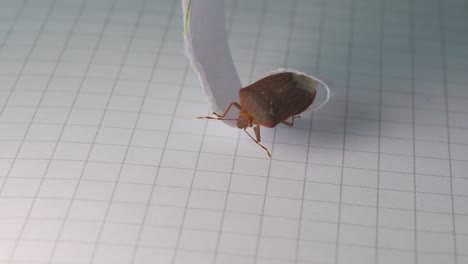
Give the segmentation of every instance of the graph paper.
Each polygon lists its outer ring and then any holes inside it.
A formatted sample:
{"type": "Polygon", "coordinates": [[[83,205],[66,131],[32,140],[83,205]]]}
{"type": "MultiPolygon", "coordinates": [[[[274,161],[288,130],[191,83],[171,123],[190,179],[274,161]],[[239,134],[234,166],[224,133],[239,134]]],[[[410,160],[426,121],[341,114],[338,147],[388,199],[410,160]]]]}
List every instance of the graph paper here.
{"type": "Polygon", "coordinates": [[[295,68],[327,80],[333,91],[333,98],[323,109],[300,117],[292,128],[284,126],[262,130],[262,140],[272,153],[272,160],[243,132],[213,120],[194,119],[210,112],[198,80],[183,54],[183,19],[179,0],[0,0],[0,263],[61,263],[254,264],[433,263],[468,264],[468,0],[226,0],[227,29],[231,51],[242,82],[246,85],[280,67],[295,68]]]}

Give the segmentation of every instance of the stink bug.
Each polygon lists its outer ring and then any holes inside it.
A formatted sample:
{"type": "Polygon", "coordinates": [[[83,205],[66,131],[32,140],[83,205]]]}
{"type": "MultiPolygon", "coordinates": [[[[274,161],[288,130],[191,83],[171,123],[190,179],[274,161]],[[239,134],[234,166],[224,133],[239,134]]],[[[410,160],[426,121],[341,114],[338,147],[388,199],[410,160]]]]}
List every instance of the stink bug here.
{"type": "Polygon", "coordinates": [[[213,113],[216,117],[208,116],[197,118],[202,118],[224,120],[236,120],[238,128],[243,129],[249,136],[253,140],[266,151],[271,159],[271,155],[267,148],[260,143],[261,139],[260,134],[260,126],[272,128],[281,123],[291,127],[294,125],[294,119],[299,117],[298,115],[305,111],[313,102],[316,96],[317,90],[317,81],[303,74],[292,72],[279,72],[263,78],[246,87],[239,90],[239,103],[235,102],[231,102],[223,114],[213,113]],[[229,119],[225,118],[233,106],[241,110],[237,119],[229,119]],[[253,127],[255,134],[255,138],[246,131],[247,127],[253,127]]]}

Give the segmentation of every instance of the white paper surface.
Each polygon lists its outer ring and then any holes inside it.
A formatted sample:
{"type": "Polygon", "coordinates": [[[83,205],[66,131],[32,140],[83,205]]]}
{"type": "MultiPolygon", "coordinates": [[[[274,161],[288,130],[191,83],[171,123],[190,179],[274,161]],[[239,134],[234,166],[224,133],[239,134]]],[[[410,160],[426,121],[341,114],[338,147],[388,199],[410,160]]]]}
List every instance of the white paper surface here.
{"type": "Polygon", "coordinates": [[[225,0],[231,48],[241,81],[247,84],[280,67],[294,68],[333,81],[334,97],[321,109],[296,121],[294,127],[279,126],[262,130],[262,141],[272,152],[272,160],[240,130],[194,117],[207,114],[210,109],[198,79],[184,55],[182,14],[179,1],[157,0],[77,0],[73,1],[0,1],[0,264],[208,264],[382,264],[387,263],[468,264],[468,120],[468,52],[468,18],[465,0],[437,1],[381,1],[341,0],[325,1],[225,0]]]}
{"type": "MultiPolygon", "coordinates": [[[[238,102],[238,94],[239,90],[242,86],[232,59],[227,40],[225,25],[225,11],[224,0],[205,0],[201,1],[192,1],[188,24],[188,28],[185,34],[185,53],[199,76],[204,91],[209,100],[212,110],[218,114],[222,114],[231,102],[238,102]]],[[[189,4],[189,0],[183,0],[182,3],[185,18],[189,4]]],[[[237,117],[236,112],[238,113],[237,109],[233,109],[228,118],[237,117]]],[[[225,122],[232,125],[234,122],[225,122]]]]}

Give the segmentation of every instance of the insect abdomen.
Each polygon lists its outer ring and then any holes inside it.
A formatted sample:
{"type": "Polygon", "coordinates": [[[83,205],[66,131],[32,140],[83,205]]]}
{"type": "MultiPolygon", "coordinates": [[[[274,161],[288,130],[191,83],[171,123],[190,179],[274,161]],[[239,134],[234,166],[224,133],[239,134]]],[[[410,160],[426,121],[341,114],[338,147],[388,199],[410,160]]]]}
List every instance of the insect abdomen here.
{"type": "Polygon", "coordinates": [[[312,103],[316,95],[299,86],[304,84],[297,79],[294,72],[284,72],[268,76],[240,90],[239,94],[241,106],[243,111],[247,111],[253,118],[252,123],[259,124],[268,127],[273,127],[290,117],[299,114],[307,109],[312,103]]]}

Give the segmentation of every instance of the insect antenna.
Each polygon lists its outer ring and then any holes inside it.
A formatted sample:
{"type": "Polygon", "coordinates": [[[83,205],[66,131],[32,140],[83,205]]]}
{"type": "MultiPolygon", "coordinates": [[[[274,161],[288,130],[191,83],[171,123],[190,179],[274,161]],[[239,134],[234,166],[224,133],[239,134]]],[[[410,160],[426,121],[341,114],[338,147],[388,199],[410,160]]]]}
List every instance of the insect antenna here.
{"type": "Polygon", "coordinates": [[[199,119],[207,119],[222,120],[238,120],[236,119],[231,119],[219,117],[205,116],[202,116],[198,117],[195,118],[199,119]]]}
{"type": "Polygon", "coordinates": [[[261,144],[249,134],[246,130],[246,128],[243,129],[246,134],[255,142],[266,151],[269,157],[272,158],[272,157],[269,151],[266,147],[261,144]]]}

